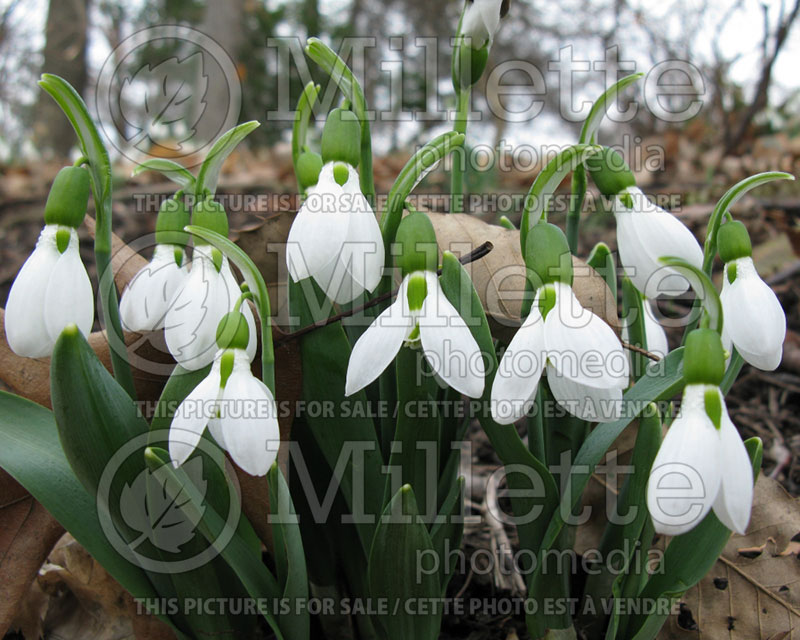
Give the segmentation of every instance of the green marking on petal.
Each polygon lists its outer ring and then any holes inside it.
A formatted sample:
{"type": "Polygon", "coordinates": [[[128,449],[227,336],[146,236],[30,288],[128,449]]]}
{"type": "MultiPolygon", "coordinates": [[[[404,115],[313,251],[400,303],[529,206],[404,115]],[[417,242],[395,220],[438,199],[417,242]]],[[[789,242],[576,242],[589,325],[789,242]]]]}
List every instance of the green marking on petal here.
{"type": "Polygon", "coordinates": [[[349,169],[347,165],[343,163],[337,163],[333,169],[333,175],[334,179],[338,185],[343,186],[345,185],[349,178],[349,169]]]}
{"type": "Polygon", "coordinates": [[[629,193],[626,192],[618,195],[619,199],[625,207],[629,209],[633,209],[634,205],[633,196],[629,193]]]}
{"type": "Polygon", "coordinates": [[[227,350],[221,355],[220,368],[221,379],[220,388],[224,389],[227,382],[233,370],[235,358],[235,354],[233,350],[227,350]]]}
{"type": "Polygon", "coordinates": [[[714,425],[718,430],[721,429],[722,404],[721,395],[717,387],[705,390],[704,399],[705,412],[711,420],[714,425]]]}
{"type": "Polygon", "coordinates": [[[175,262],[180,269],[183,266],[184,252],[182,248],[176,246],[173,253],[175,262]]]}
{"type": "Polygon", "coordinates": [[[407,297],[410,311],[417,311],[421,309],[425,298],[427,295],[427,282],[423,273],[418,272],[411,275],[408,282],[407,297]]]}
{"type": "Polygon", "coordinates": [[[729,284],[733,284],[737,276],[737,265],[734,263],[728,263],[726,270],[726,274],[729,284]]]}
{"type": "Polygon", "coordinates": [[[219,273],[221,269],[223,261],[223,254],[218,248],[212,248],[211,255],[212,261],[217,272],[219,273]]]}
{"type": "Polygon", "coordinates": [[[538,302],[541,315],[544,320],[551,309],[553,309],[556,303],[556,293],[555,288],[551,285],[545,285],[541,290],[541,294],[538,302]]]}
{"type": "Polygon", "coordinates": [[[64,228],[59,228],[56,233],[56,244],[59,252],[62,254],[66,251],[69,246],[71,238],[71,230],[64,228]]]}

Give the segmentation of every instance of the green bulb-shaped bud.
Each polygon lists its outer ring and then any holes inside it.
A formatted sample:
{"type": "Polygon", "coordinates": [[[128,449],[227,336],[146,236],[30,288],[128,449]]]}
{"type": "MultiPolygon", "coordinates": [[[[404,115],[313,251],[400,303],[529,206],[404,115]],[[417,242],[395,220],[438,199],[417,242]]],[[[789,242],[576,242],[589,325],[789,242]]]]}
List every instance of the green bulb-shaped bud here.
{"type": "Polygon", "coordinates": [[[296,173],[298,181],[303,191],[317,184],[323,164],[322,156],[317,153],[309,151],[303,151],[298,158],[296,166],[296,173]]]}
{"type": "Polygon", "coordinates": [[[70,166],[62,168],[55,178],[46,202],[44,216],[45,224],[53,224],[78,228],[84,220],[87,208],[90,190],[90,178],[88,170],[83,167],[70,166]]]}
{"type": "Polygon", "coordinates": [[[352,111],[339,108],[335,108],[329,113],[323,129],[321,144],[321,154],[323,163],[334,162],[344,162],[354,167],[358,167],[361,151],[361,126],[356,116],[352,111]]]}
{"type": "Polygon", "coordinates": [[[525,259],[526,266],[538,276],[538,282],[534,283],[536,287],[546,284],[561,282],[571,286],[573,281],[573,270],[572,259],[567,239],[561,229],[555,225],[544,222],[540,222],[528,231],[526,242],[525,259]]]}
{"type": "Polygon", "coordinates": [[[605,197],[610,198],[616,196],[628,188],[636,186],[634,175],[620,153],[609,147],[604,147],[602,151],[586,159],[585,166],[599,190],[605,197]]]}
{"type": "Polygon", "coordinates": [[[167,244],[181,246],[187,246],[189,238],[184,229],[190,222],[190,215],[184,203],[182,198],[169,198],[164,201],[160,207],[156,223],[156,242],[159,244],[167,244]]]}
{"type": "Polygon", "coordinates": [[[453,86],[457,92],[467,89],[476,84],[483,74],[487,64],[489,55],[489,47],[488,42],[478,49],[473,48],[472,46],[460,39],[453,53],[452,76],[453,86]]]}
{"type": "Polygon", "coordinates": [[[244,315],[238,311],[232,311],[223,316],[218,326],[216,334],[216,340],[217,344],[220,349],[237,349],[246,350],[249,340],[249,329],[247,321],[244,315]]]}
{"type": "MultiPolygon", "coordinates": [[[[192,224],[204,228],[209,229],[227,237],[229,229],[227,215],[222,205],[210,198],[199,202],[195,206],[192,215],[192,224]]],[[[201,239],[195,238],[195,244],[206,244],[201,239]]]]}
{"type": "Polygon", "coordinates": [[[752,256],[752,246],[748,231],[743,223],[739,221],[731,221],[724,224],[719,228],[718,235],[718,243],[719,255],[723,262],[728,263],[741,258],[752,256]]]}
{"type": "Polygon", "coordinates": [[[691,332],[687,338],[685,346],[685,353],[683,361],[685,384],[706,384],[718,386],[722,381],[725,371],[725,353],[720,336],[716,331],[702,327],[691,332]]]}
{"type": "Polygon", "coordinates": [[[399,225],[395,240],[395,245],[398,251],[395,263],[401,268],[403,277],[416,271],[436,271],[438,267],[438,247],[434,229],[427,215],[421,212],[414,212],[404,218],[399,225]]]}

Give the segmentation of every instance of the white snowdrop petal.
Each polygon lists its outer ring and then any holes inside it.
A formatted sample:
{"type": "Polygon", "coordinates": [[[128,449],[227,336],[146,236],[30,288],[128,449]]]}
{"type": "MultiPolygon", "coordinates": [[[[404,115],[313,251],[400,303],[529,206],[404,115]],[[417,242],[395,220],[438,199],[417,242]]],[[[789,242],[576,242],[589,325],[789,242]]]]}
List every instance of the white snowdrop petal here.
{"type": "Polygon", "coordinates": [[[544,362],[546,357],[544,339],[544,323],[537,305],[534,305],[525,321],[513,338],[500,361],[492,386],[491,395],[491,408],[493,420],[500,424],[511,424],[525,415],[530,408],[544,368],[544,362]]]}
{"type": "Polygon", "coordinates": [[[611,422],[617,420],[621,415],[623,390],[617,387],[605,388],[596,388],[578,383],[571,379],[560,374],[552,366],[548,365],[547,370],[547,380],[554,399],[570,414],[588,422],[611,422]]]}
{"type": "Polygon", "coordinates": [[[408,277],[401,284],[396,300],[376,318],[356,342],[351,353],[347,370],[345,396],[349,396],[370,384],[392,363],[404,342],[415,326],[415,318],[408,308],[407,289],[408,277]]]}
{"type": "Polygon", "coordinates": [[[229,311],[231,304],[227,286],[223,278],[205,253],[200,251],[206,247],[196,247],[191,270],[183,286],[177,293],[168,310],[165,321],[165,340],[171,354],[183,367],[192,370],[200,369],[212,361],[217,350],[216,339],[216,330],[223,315],[229,311]]]}
{"type": "Polygon", "coordinates": [[[627,386],[629,377],[628,360],[618,338],[609,325],[590,311],[582,307],[569,286],[562,284],[556,284],[556,304],[548,313],[543,326],[548,359],[560,375],[580,384],[597,388],[623,388],[627,386]]]}
{"type": "Polygon", "coordinates": [[[704,393],[706,388],[702,385],[689,385],[685,390],[681,413],[669,430],[654,461],[647,487],[647,504],[657,532],[668,535],[679,535],[692,529],[704,519],[717,497],[722,479],[721,442],[720,434],[706,414],[704,408],[704,393]]]}
{"type": "Polygon", "coordinates": [[[726,287],[722,297],[725,331],[745,360],[752,365],[765,370],[773,370],[779,365],[786,332],[786,323],[785,314],[775,293],[757,274],[750,258],[737,261],[737,276],[734,282],[726,287]]]}
{"type": "Polygon", "coordinates": [[[34,250],[23,265],[13,283],[7,300],[4,320],[6,339],[13,352],[20,356],[33,358],[51,355],[55,340],[51,339],[44,322],[44,303],[46,290],[55,266],[60,256],[55,244],[54,233],[49,238],[43,231],[34,250]]]}
{"type": "Polygon", "coordinates": [[[175,260],[175,247],[171,245],[158,245],[155,250],[153,259],[139,271],[129,283],[122,295],[120,302],[120,317],[123,327],[130,331],[155,331],[163,328],[167,311],[176,293],[188,275],[187,267],[179,267],[175,260]]]}
{"type": "Polygon", "coordinates": [[[280,436],[275,401],[268,388],[248,371],[239,371],[231,374],[225,386],[220,407],[220,421],[225,447],[236,464],[250,475],[259,476],[265,475],[276,458],[280,436]]]}
{"type": "Polygon", "coordinates": [[[722,477],[720,489],[713,506],[715,514],[726,527],[740,534],[744,534],[749,523],[754,491],[752,465],[743,442],[726,409],[724,408],[721,423],[721,443],[722,477]]]}
{"type": "Polygon", "coordinates": [[[426,272],[427,294],[423,304],[419,320],[420,336],[424,355],[431,367],[441,379],[458,392],[473,398],[479,398],[483,393],[485,381],[485,365],[478,345],[465,321],[444,294],[435,273],[426,272]]]}
{"type": "Polygon", "coordinates": [[[85,337],[90,334],[94,318],[94,296],[90,279],[81,260],[76,242],[70,246],[59,258],[53,269],[45,294],[44,317],[46,329],[51,338],[55,343],[63,328],[74,322],[85,337]]]}
{"type": "Polygon", "coordinates": [[[654,312],[649,303],[645,301],[644,306],[645,312],[644,325],[648,351],[658,355],[663,358],[669,353],[668,339],[663,326],[658,322],[654,316],[654,312]]]}
{"type": "Polygon", "coordinates": [[[179,466],[187,460],[195,449],[207,424],[216,414],[216,410],[220,393],[220,377],[219,364],[215,363],[211,371],[185,399],[177,408],[170,427],[169,440],[169,452],[174,465],[179,466]]]}

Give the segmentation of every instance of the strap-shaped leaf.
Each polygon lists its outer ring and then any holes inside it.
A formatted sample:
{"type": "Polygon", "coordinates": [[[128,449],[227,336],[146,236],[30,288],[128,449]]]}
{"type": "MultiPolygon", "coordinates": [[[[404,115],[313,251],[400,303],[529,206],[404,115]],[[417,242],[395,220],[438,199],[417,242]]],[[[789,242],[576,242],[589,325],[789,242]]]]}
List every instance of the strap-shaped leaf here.
{"type": "Polygon", "coordinates": [[[385,602],[387,611],[375,616],[388,640],[434,640],[438,638],[441,621],[442,609],[435,606],[435,599],[442,597],[438,572],[431,570],[426,563],[436,559],[433,543],[426,527],[419,517],[414,491],[407,484],[399,490],[388,504],[377,527],[369,558],[368,572],[370,596],[377,601],[385,602]],[[432,603],[427,610],[414,611],[424,603],[432,603]]]}
{"type": "Polygon", "coordinates": [[[236,126],[221,135],[211,148],[200,168],[195,184],[195,194],[198,200],[208,193],[212,194],[216,191],[219,174],[223,164],[229,155],[243,139],[261,124],[256,121],[250,121],[236,126]]]}
{"type": "Polygon", "coordinates": [[[146,160],[138,165],[132,173],[132,178],[146,171],[151,170],[156,171],[164,175],[165,177],[179,185],[183,189],[192,193],[195,191],[195,177],[183,166],[172,160],[164,158],[152,158],[146,160]]]}
{"type": "Polygon", "coordinates": [[[464,486],[465,480],[462,475],[456,482],[451,484],[450,491],[443,502],[437,521],[430,531],[431,538],[439,563],[439,577],[442,597],[444,597],[449,583],[456,570],[459,555],[454,552],[460,548],[464,527],[464,486]]]}
{"type": "Polygon", "coordinates": [[[282,597],[294,605],[290,614],[280,616],[279,623],[287,640],[308,640],[310,630],[310,621],[308,609],[301,605],[307,601],[309,595],[307,570],[300,530],[295,513],[288,486],[282,473],[275,462],[268,473],[268,479],[270,498],[270,512],[272,516],[273,547],[278,581],[283,588],[282,597]]]}

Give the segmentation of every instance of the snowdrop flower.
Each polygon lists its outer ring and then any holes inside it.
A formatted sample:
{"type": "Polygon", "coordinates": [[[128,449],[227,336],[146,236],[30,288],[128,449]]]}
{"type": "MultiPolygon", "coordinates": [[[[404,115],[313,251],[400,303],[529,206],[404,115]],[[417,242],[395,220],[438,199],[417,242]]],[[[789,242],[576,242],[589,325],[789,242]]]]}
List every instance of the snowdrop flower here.
{"type": "Polygon", "coordinates": [[[471,39],[471,46],[477,49],[483,47],[487,42],[491,43],[499,27],[500,21],[508,12],[510,0],[467,0],[467,4],[462,18],[460,35],[471,39]]]}
{"type": "Polygon", "coordinates": [[[244,348],[249,342],[248,322],[241,313],[234,312],[225,316],[220,324],[220,328],[228,322],[238,325],[239,329],[235,339],[216,352],[210,373],[184,400],[177,409],[170,427],[169,444],[170,457],[176,467],[185,463],[197,446],[206,427],[219,445],[229,453],[234,462],[246,472],[255,476],[264,476],[276,458],[280,436],[276,405],[273,394],[263,382],[252,375],[250,365],[252,358],[244,348]]]}
{"type": "MultiPolygon", "coordinates": [[[[647,350],[651,353],[663,358],[669,353],[668,339],[664,328],[655,317],[655,312],[652,305],[647,299],[643,299],[642,307],[644,311],[644,327],[647,350]]],[[[630,335],[628,323],[626,322],[622,324],[621,333],[621,337],[624,342],[630,342],[630,335]]]]}
{"type": "Polygon", "coordinates": [[[618,252],[626,274],[637,288],[648,298],[653,299],[661,295],[679,295],[687,291],[690,285],[687,279],[675,270],[660,264],[659,259],[666,256],[681,258],[692,265],[702,269],[703,251],[690,230],[673,215],[652,203],[635,184],[634,176],[619,153],[609,148],[588,159],[586,165],[601,193],[614,201],[614,212],[616,219],[618,252]]]}
{"type": "Polygon", "coordinates": [[[85,216],[89,195],[89,173],[84,167],[63,167],[55,178],[45,206],[44,217],[45,225],[39,236],[35,249],[23,265],[11,288],[6,305],[4,323],[7,342],[14,353],[20,356],[33,358],[49,356],[61,332],[66,326],[74,323],[86,337],[91,330],[94,317],[94,297],[90,280],[80,257],[77,229],[85,216]]]}
{"type": "Polygon", "coordinates": [[[670,428],[654,461],[647,487],[647,504],[657,532],[668,535],[679,535],[689,531],[702,521],[711,509],[725,526],[743,535],[748,525],[753,497],[753,475],[751,462],[743,442],[728,413],[719,385],[724,373],[724,355],[719,335],[707,328],[692,332],[687,340],[684,364],[687,383],[678,417],[670,428]],[[710,349],[698,347],[704,341],[713,347],[713,355],[709,357],[710,349]]]}
{"type": "Polygon", "coordinates": [[[370,384],[391,364],[404,344],[411,347],[421,346],[425,358],[438,378],[455,390],[475,399],[482,395],[484,388],[485,367],[481,351],[467,324],[444,294],[436,272],[438,258],[434,230],[426,215],[418,212],[407,215],[398,228],[395,242],[403,248],[397,260],[402,269],[404,276],[395,301],[375,319],[354,345],[348,365],[345,394],[349,396],[370,384]]]}
{"type": "Polygon", "coordinates": [[[151,261],[140,270],[129,283],[120,299],[120,316],[123,328],[129,331],[155,331],[163,328],[167,312],[177,291],[184,282],[189,273],[185,263],[185,252],[181,246],[165,244],[157,244],[151,261]]]}
{"type": "MultiPolygon", "coordinates": [[[[215,337],[218,325],[225,314],[238,308],[241,290],[233,275],[227,258],[217,249],[202,243],[195,243],[190,271],[169,305],[164,322],[165,338],[168,349],[177,362],[185,368],[191,370],[201,369],[211,363],[217,351],[215,337]]],[[[207,201],[197,204],[193,216],[193,223],[212,229],[226,236],[228,231],[226,214],[217,202],[207,201]]],[[[245,306],[242,310],[249,327],[249,340],[246,346],[247,355],[252,359],[256,350],[256,335],[254,318],[249,307],[245,306]]]]}
{"type": "Polygon", "coordinates": [[[380,229],[372,208],[360,189],[358,171],[348,163],[330,162],[322,167],[317,185],[309,188],[308,195],[293,223],[287,241],[287,266],[294,282],[310,277],[320,286],[329,298],[340,304],[352,302],[366,291],[371,292],[379,283],[384,267],[384,246],[380,229]]]}
{"type": "Polygon", "coordinates": [[[786,331],[786,320],[784,311],[775,293],[758,275],[752,259],[750,241],[745,226],[740,222],[728,222],[719,228],[719,248],[721,256],[725,262],[721,300],[725,319],[722,336],[724,346],[729,352],[733,344],[746,362],[759,369],[775,370],[781,362],[786,331]]]}
{"type": "Polygon", "coordinates": [[[12,286],[6,306],[5,319],[6,338],[10,347],[17,355],[33,358],[49,356],[63,328],[74,322],[86,337],[91,332],[94,316],[94,298],[91,283],[79,254],[79,242],[77,232],[74,228],[55,225],[47,225],[43,228],[33,252],[23,265],[12,286]]]}
{"type": "Polygon", "coordinates": [[[620,342],[609,325],[581,305],[572,289],[572,265],[566,238],[557,226],[540,222],[529,231],[526,246],[526,261],[530,269],[541,278],[530,313],[502,356],[492,388],[491,405],[494,420],[500,424],[510,424],[525,415],[532,405],[542,374],[546,372],[550,389],[557,402],[573,415],[592,422],[606,422],[618,418],[623,392],[629,382],[629,364],[620,342]]]}

